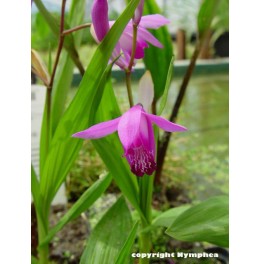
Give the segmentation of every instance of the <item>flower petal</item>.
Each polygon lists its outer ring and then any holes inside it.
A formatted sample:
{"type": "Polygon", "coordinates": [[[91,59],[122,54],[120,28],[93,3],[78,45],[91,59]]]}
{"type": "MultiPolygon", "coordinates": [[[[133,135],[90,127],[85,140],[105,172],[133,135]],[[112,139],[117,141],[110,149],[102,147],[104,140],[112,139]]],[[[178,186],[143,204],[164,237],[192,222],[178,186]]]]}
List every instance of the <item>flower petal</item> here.
{"type": "Polygon", "coordinates": [[[151,75],[149,71],[146,71],[144,75],[142,77],[139,82],[138,93],[138,97],[139,103],[141,103],[146,112],[150,112],[151,106],[154,96],[154,86],[153,81],[151,75]]]}
{"type": "Polygon", "coordinates": [[[144,28],[140,26],[138,32],[138,39],[140,39],[150,43],[155,46],[161,48],[163,48],[163,45],[148,31],[144,28]]]}
{"type": "Polygon", "coordinates": [[[152,14],[154,15],[150,15],[142,16],[141,20],[139,25],[145,28],[153,29],[157,29],[162,26],[167,24],[170,23],[170,20],[166,19],[164,16],[157,14],[152,14]]]}
{"type": "MultiPolygon", "coordinates": [[[[133,38],[132,24],[130,22],[126,27],[121,37],[120,38],[119,42],[121,46],[122,50],[123,50],[129,53],[130,57],[132,52],[133,38]]],[[[148,46],[148,45],[145,41],[141,39],[137,39],[137,42],[135,55],[135,59],[140,59],[144,57],[144,48],[147,48],[148,46]]]]}
{"type": "Polygon", "coordinates": [[[156,124],[157,125],[162,129],[168,132],[180,132],[185,131],[188,129],[182,126],[171,122],[159,116],[154,115],[146,113],[144,113],[150,120],[151,122],[156,124]]]}
{"type": "Polygon", "coordinates": [[[100,123],[93,126],[83,131],[81,131],[72,135],[72,137],[82,138],[87,139],[95,139],[103,137],[107,135],[111,134],[117,130],[119,122],[121,118],[122,117],[118,117],[118,118],[105,122],[100,123]]]}
{"type": "Polygon", "coordinates": [[[107,0],[95,0],[93,4],[91,13],[93,25],[97,38],[101,42],[109,30],[108,8],[108,4],[107,0]]]}
{"type": "Polygon", "coordinates": [[[136,105],[131,108],[125,113],[122,116],[118,125],[118,134],[121,142],[123,146],[125,152],[129,149],[136,140],[138,134],[140,129],[141,115],[141,111],[142,107],[140,105],[136,105]]]}

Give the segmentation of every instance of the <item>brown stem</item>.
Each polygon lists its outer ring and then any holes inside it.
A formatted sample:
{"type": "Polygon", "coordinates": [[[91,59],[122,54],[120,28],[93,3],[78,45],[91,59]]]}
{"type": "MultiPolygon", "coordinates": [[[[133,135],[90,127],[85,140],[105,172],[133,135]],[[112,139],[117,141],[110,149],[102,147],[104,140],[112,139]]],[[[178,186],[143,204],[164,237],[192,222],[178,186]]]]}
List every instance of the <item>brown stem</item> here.
{"type": "Polygon", "coordinates": [[[74,61],[82,77],[84,75],[85,71],[85,70],[78,56],[76,61],[76,59],[74,59],[74,61]]]}
{"type": "MultiPolygon", "coordinates": [[[[196,45],[196,46],[190,62],[189,66],[183,79],[183,81],[180,87],[179,93],[175,103],[173,107],[171,115],[169,119],[171,122],[175,122],[182,102],[186,91],[186,89],[194,69],[196,61],[200,51],[202,42],[201,42],[196,45]]],[[[166,154],[170,139],[172,133],[168,132],[164,132],[162,139],[160,142],[159,147],[157,154],[157,170],[155,176],[155,183],[158,184],[160,183],[160,179],[163,167],[166,154]]]]}
{"type": "Polygon", "coordinates": [[[63,36],[67,35],[78,30],[86,28],[91,26],[91,23],[85,23],[87,24],[80,25],[75,27],[71,29],[65,30],[63,32],[63,36]]]}
{"type": "Polygon", "coordinates": [[[129,71],[124,72],[126,73],[126,85],[128,94],[129,104],[131,108],[134,105],[132,93],[131,86],[131,72],[129,71]]]}
{"type": "Polygon", "coordinates": [[[130,61],[128,67],[125,71],[126,75],[126,84],[128,95],[129,103],[131,108],[134,105],[132,93],[131,84],[131,71],[133,66],[135,54],[136,53],[137,37],[137,25],[135,24],[133,24],[133,36],[132,51],[130,61]]]}
{"type": "Polygon", "coordinates": [[[157,103],[156,99],[154,97],[151,107],[152,114],[156,115],[157,113],[156,105],[157,103]]]}
{"type": "Polygon", "coordinates": [[[133,36],[132,51],[130,60],[128,68],[128,71],[130,71],[130,73],[133,66],[136,50],[137,40],[137,34],[138,26],[135,24],[133,24],[133,36]]]}
{"type": "Polygon", "coordinates": [[[63,0],[62,3],[61,12],[60,27],[60,31],[58,48],[54,65],[51,76],[50,81],[47,87],[47,91],[46,108],[46,131],[47,129],[46,138],[46,153],[48,153],[49,146],[51,139],[51,130],[52,132],[51,123],[51,117],[52,91],[54,79],[56,71],[60,56],[63,45],[64,39],[63,33],[64,27],[64,20],[65,8],[66,0],[63,0]]]}
{"type": "Polygon", "coordinates": [[[55,75],[59,60],[63,45],[64,39],[63,30],[64,32],[64,22],[65,8],[66,0],[64,0],[62,1],[61,14],[60,25],[60,29],[59,33],[60,33],[59,37],[59,41],[58,48],[54,65],[50,81],[48,88],[52,90],[54,79],[55,75]]]}

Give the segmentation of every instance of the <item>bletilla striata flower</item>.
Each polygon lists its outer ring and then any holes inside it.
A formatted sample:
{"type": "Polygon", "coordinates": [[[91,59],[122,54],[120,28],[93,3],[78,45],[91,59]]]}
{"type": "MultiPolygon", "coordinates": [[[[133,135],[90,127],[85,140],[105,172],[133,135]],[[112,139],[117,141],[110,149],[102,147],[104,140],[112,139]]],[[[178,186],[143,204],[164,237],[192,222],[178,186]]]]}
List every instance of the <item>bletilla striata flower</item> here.
{"type": "MultiPolygon", "coordinates": [[[[128,23],[121,36],[115,48],[111,57],[113,59],[117,58],[122,52],[123,55],[117,60],[116,64],[122,69],[127,69],[129,65],[132,51],[133,27],[133,23],[138,25],[137,40],[136,50],[134,58],[136,59],[140,59],[144,57],[144,49],[149,47],[149,44],[161,48],[163,48],[162,44],[146,29],[157,29],[160,27],[169,23],[169,20],[161,15],[157,14],[152,15],[142,16],[144,2],[145,1],[141,0],[135,12],[133,19],[128,23]]],[[[107,0],[94,0],[91,12],[92,20],[91,33],[98,44],[100,43],[106,35],[114,23],[116,21],[109,21],[108,16],[108,4],[107,0]]]]}
{"type": "Polygon", "coordinates": [[[147,113],[139,103],[131,108],[120,117],[109,121],[97,124],[83,131],[74,134],[73,137],[88,139],[95,139],[103,137],[115,132],[118,131],[118,135],[123,147],[125,156],[130,166],[133,173],[138,176],[142,176],[145,174],[151,175],[156,170],[155,153],[155,144],[153,128],[153,124],[155,124],[165,131],[172,132],[180,132],[188,130],[185,127],[171,122],[159,116],[147,113]]]}

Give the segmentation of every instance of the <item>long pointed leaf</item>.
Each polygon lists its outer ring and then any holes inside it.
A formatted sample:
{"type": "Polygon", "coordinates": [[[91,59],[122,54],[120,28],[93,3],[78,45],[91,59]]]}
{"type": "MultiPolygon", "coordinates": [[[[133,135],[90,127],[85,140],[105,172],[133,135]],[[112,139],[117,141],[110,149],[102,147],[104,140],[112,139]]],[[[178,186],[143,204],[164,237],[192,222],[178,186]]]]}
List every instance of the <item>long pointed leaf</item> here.
{"type": "Polygon", "coordinates": [[[137,232],[139,222],[136,222],[133,227],[124,245],[120,251],[116,261],[115,260],[115,264],[120,264],[125,263],[128,259],[130,255],[131,250],[135,240],[137,232]]]}
{"type": "Polygon", "coordinates": [[[152,225],[155,226],[170,227],[172,223],[176,220],[178,216],[182,214],[184,212],[192,206],[188,205],[183,205],[185,206],[181,206],[174,208],[172,208],[162,213],[158,216],[152,221],[152,225]]]}
{"type": "Polygon", "coordinates": [[[174,55],[173,55],[169,65],[169,67],[166,80],[165,86],[162,98],[161,99],[159,110],[157,114],[160,115],[161,115],[165,107],[167,101],[168,95],[169,90],[172,78],[173,73],[173,69],[174,55]]]}
{"type": "MultiPolygon", "coordinates": [[[[152,46],[145,50],[145,54],[144,61],[147,69],[151,72],[154,84],[155,99],[158,100],[163,94],[167,76],[169,66],[173,53],[172,40],[171,42],[170,34],[166,26],[165,26],[156,30],[152,30],[153,35],[164,45],[163,50],[156,47],[152,46]]],[[[144,1],[144,14],[150,14],[159,13],[161,12],[155,0],[144,1]]]]}
{"type": "Polygon", "coordinates": [[[220,246],[227,247],[228,245],[228,216],[229,212],[228,203],[228,196],[220,196],[218,197],[213,197],[194,206],[187,210],[178,217],[167,230],[166,233],[171,236],[178,240],[194,242],[197,241],[204,241],[215,244],[220,246]]]}
{"type": "Polygon", "coordinates": [[[114,263],[118,256],[128,237],[129,230],[132,228],[132,220],[130,212],[126,203],[123,197],[120,197],[116,203],[110,208],[98,223],[95,227],[90,236],[88,240],[87,245],[81,258],[80,264],[94,263],[97,264],[104,264],[107,260],[110,263],[114,263]]]}
{"type": "Polygon", "coordinates": [[[199,37],[201,38],[206,31],[207,30],[210,28],[213,18],[216,13],[219,3],[220,5],[220,0],[204,0],[203,3],[202,3],[199,11],[197,20],[198,26],[199,37]]]}
{"type": "MultiPolygon", "coordinates": [[[[68,110],[75,109],[75,112],[71,112],[68,118],[64,117],[59,125],[52,142],[51,148],[44,166],[43,176],[40,187],[41,188],[41,192],[45,198],[44,202],[47,210],[48,206],[64,180],[68,171],[69,171],[70,167],[77,156],[84,140],[72,138],[72,134],[79,130],[83,129],[84,123],[87,127],[86,119],[88,123],[93,117],[93,111],[98,107],[100,100],[99,94],[102,94],[109,75],[112,67],[111,63],[106,69],[98,83],[97,88],[99,89],[91,91],[89,90],[86,91],[93,92],[88,94],[89,98],[85,100],[89,102],[89,104],[86,104],[82,97],[78,97],[78,101],[86,111],[90,119],[85,118],[84,112],[80,113],[78,108],[70,106],[68,110]],[[67,123],[63,123],[64,118],[70,125],[69,127],[67,123]],[[74,113],[78,111],[79,116],[76,116],[74,113]],[[84,116],[80,119],[80,115],[84,116]],[[59,130],[60,127],[62,130],[59,130]]],[[[74,100],[72,103],[76,102],[74,100]]],[[[80,91],[79,89],[78,95],[80,91]]]]}

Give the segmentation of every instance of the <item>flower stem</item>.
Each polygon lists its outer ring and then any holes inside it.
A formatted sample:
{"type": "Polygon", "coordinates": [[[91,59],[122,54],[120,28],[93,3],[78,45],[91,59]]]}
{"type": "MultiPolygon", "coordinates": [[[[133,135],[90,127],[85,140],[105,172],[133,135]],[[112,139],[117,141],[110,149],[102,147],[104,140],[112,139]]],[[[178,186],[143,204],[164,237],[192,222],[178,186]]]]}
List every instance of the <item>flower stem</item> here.
{"type": "Polygon", "coordinates": [[[91,23],[85,23],[87,24],[80,25],[70,29],[66,30],[63,31],[63,35],[67,35],[78,30],[83,29],[89,27],[91,27],[91,23]]]}
{"type": "Polygon", "coordinates": [[[133,36],[132,51],[130,60],[128,68],[128,72],[129,71],[131,72],[133,65],[136,51],[137,41],[137,34],[138,26],[135,24],[133,24],[133,36]]]}
{"type": "Polygon", "coordinates": [[[64,29],[64,24],[65,8],[66,0],[63,0],[62,3],[61,13],[60,26],[60,31],[58,48],[55,61],[54,66],[52,73],[51,78],[48,89],[52,89],[54,79],[55,75],[59,60],[60,56],[64,41],[64,37],[63,33],[64,29]]]}
{"type": "Polygon", "coordinates": [[[133,24],[133,36],[132,51],[131,56],[128,67],[125,71],[126,73],[126,84],[128,95],[130,107],[132,107],[134,105],[132,93],[131,84],[131,73],[134,61],[136,51],[137,39],[137,25],[133,24]]]}
{"type": "Polygon", "coordinates": [[[127,71],[126,72],[126,84],[128,95],[129,103],[131,108],[134,105],[132,93],[131,84],[131,72],[127,71]]]}

